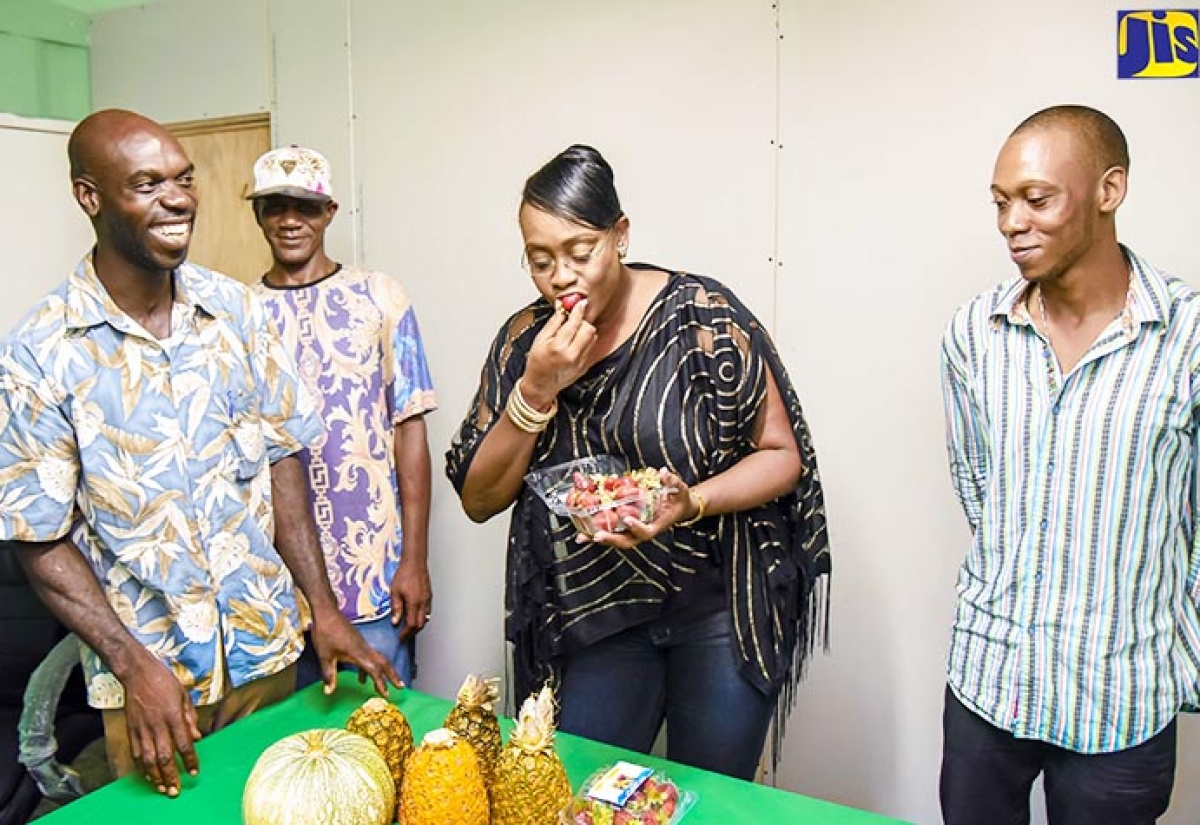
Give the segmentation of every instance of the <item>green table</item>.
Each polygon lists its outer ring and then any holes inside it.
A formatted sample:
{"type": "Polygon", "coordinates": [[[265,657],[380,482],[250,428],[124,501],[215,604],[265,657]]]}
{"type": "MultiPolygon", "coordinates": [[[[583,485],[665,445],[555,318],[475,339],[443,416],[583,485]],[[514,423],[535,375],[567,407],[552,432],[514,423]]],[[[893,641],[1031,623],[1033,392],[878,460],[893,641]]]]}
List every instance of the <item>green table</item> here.
{"type": "MultiPolygon", "coordinates": [[[[197,743],[202,771],[197,778],[183,776],[183,792],[174,800],[159,795],[140,777],[125,777],[37,820],[48,825],[71,823],[174,825],[234,825],[241,822],[241,793],[254,762],[266,747],[288,734],[316,727],[342,727],[352,710],[375,693],[367,687],[358,685],[355,674],[343,673],[337,693],[327,698],[315,684],[284,702],[265,709],[197,743]]],[[[697,793],[698,802],[684,818],[681,825],[748,823],[759,825],[894,825],[898,821],[702,770],[560,733],[555,742],[575,790],[598,768],[620,759],[662,768],[680,787],[697,793]]],[[[409,719],[417,739],[441,724],[453,703],[412,690],[396,691],[391,697],[409,719]]],[[[511,729],[511,721],[501,720],[506,741],[511,729]]]]}

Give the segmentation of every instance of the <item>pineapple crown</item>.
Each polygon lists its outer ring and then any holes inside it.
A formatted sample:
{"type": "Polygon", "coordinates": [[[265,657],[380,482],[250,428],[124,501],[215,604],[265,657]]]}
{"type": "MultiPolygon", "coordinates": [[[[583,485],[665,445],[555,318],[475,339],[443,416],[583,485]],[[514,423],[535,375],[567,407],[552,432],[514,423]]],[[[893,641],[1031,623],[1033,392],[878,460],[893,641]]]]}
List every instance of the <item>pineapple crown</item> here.
{"type": "Polygon", "coordinates": [[[469,674],[464,681],[457,694],[457,702],[466,709],[480,708],[486,712],[493,712],[494,703],[499,698],[499,678],[485,679],[477,674],[469,674]]]}
{"type": "Polygon", "coordinates": [[[389,701],[380,697],[372,697],[364,702],[361,706],[352,713],[347,721],[347,729],[358,731],[358,727],[372,719],[384,720],[387,724],[398,723],[403,726],[407,726],[408,722],[402,711],[389,701]]]}
{"type": "Polygon", "coordinates": [[[459,738],[454,732],[446,728],[439,728],[428,731],[423,738],[420,747],[436,750],[453,747],[459,738]]]}
{"type": "Polygon", "coordinates": [[[520,710],[518,720],[509,741],[528,753],[535,754],[552,749],[555,730],[554,722],[555,706],[553,691],[547,684],[537,693],[526,699],[520,710]]]}

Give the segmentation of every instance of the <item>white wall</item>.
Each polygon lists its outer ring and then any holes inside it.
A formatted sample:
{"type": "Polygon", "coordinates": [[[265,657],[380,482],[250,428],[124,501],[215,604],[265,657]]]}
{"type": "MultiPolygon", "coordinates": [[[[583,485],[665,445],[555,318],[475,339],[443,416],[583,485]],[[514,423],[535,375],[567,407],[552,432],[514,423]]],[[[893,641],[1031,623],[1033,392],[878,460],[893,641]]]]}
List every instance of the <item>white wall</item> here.
{"type": "MultiPolygon", "coordinates": [[[[468,523],[440,472],[440,456],[468,403],[488,341],[501,319],[533,293],[517,265],[516,203],[524,176],[570,141],[591,141],[610,157],[633,228],[632,256],[713,274],[729,282],[770,324],[806,404],[827,487],[835,565],[833,654],[815,660],[792,719],[778,780],[783,787],[924,823],[936,823],[941,693],[955,573],[968,539],[946,475],[937,372],[937,342],[953,306],[1011,272],[995,229],[987,189],[994,155],[1005,135],[1024,115],[1053,102],[1080,101],[1108,110],[1127,129],[1133,153],[1130,196],[1121,214],[1121,236],[1154,261],[1200,284],[1194,196],[1200,180],[1200,82],[1115,80],[1115,2],[1011,0],[1001,4],[919,0],[904,4],[747,0],[613,0],[602,7],[579,0],[392,2],[385,0],[216,0],[205,5],[159,0],[157,14],[115,12],[92,32],[97,105],[127,105],[166,120],[238,113],[269,99],[279,141],[311,142],[331,155],[343,207],[335,251],[398,275],[413,295],[425,331],[442,407],[429,421],[436,467],[432,534],[437,619],[422,636],[422,688],[448,697],[466,670],[500,670],[503,518],[482,527],[468,523]],[[183,51],[208,55],[191,76],[152,44],[160,37],[186,40],[183,51]],[[149,49],[165,80],[147,80],[124,65],[133,42],[149,49]],[[229,20],[241,8],[247,26],[188,26],[192,14],[229,20]]],[[[1200,800],[1199,730],[1184,719],[1172,825],[1192,825],[1200,800]]]]}
{"type": "Polygon", "coordinates": [[[354,160],[353,147],[352,79],[349,73],[350,59],[349,2],[345,0],[268,0],[274,72],[271,82],[273,93],[272,119],[274,146],[294,143],[319,149],[328,158],[334,176],[332,183],[340,207],[338,217],[327,232],[327,250],[338,260],[355,261],[361,257],[359,188],[356,176],[362,165],[354,160]]]}
{"type": "Polygon", "coordinates": [[[66,151],[67,139],[73,123],[25,118],[0,113],[0,177],[9,193],[0,200],[0,249],[4,250],[7,271],[3,278],[4,301],[0,301],[0,339],[6,334],[35,302],[63,281],[87,251],[92,241],[91,227],[72,197],[66,151]]]}
{"type": "Polygon", "coordinates": [[[162,0],[144,5],[93,16],[91,34],[92,101],[94,109],[131,108],[164,123],[270,111],[272,99],[272,52],[266,0],[208,0],[198,3],[187,0],[162,0]]]}
{"type": "MultiPolygon", "coordinates": [[[[813,423],[829,499],[835,563],[834,654],[814,667],[795,718],[782,785],[929,823],[938,821],[936,793],[942,686],[956,571],[967,546],[967,529],[950,491],[946,468],[938,371],[938,343],[954,306],[1014,272],[995,227],[988,187],[995,155],[1008,132],[1027,115],[1054,102],[1083,102],[1108,111],[1126,129],[1132,152],[1130,194],[1119,216],[1120,235],[1150,259],[1200,285],[1199,215],[1194,198],[1200,182],[1200,81],[1117,81],[1115,51],[1115,4],[1081,0],[972,3],[932,0],[900,4],[783,1],[781,261],[778,343],[798,382],[813,423]]],[[[1170,823],[1194,825],[1200,805],[1200,726],[1186,717],[1180,741],[1181,762],[1170,823]]]]}

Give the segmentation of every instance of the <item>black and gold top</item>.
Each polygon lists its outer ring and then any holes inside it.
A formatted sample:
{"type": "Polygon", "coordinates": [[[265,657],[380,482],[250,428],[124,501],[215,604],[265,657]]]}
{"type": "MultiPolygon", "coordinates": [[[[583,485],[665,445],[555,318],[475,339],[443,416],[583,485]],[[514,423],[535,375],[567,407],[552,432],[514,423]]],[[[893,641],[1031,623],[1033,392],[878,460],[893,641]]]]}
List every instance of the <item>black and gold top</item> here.
{"type": "MultiPolygon", "coordinates": [[[[788,698],[815,639],[827,622],[827,601],[815,585],[830,569],[824,506],[813,448],[796,393],[766,331],[726,287],[710,278],[675,272],[654,300],[632,336],[558,396],[558,414],[537,441],[530,470],[605,453],[625,459],[631,467],[669,468],[692,486],[725,470],[752,451],[753,423],[766,397],[766,371],[772,374],[787,408],[804,467],[798,486],[786,495],[751,510],[705,518],[691,527],[677,526],[629,551],[594,543],[577,544],[571,521],[552,512],[526,484],[515,502],[508,538],[505,633],[514,646],[517,695],[526,695],[555,670],[561,654],[676,611],[732,610],[743,676],[767,694],[785,684],[788,698]]],[[[473,403],[447,455],[447,474],[460,493],[477,446],[503,412],[511,388],[524,371],[530,344],[555,309],[542,298],[509,317],[492,344],[473,403]]]]}

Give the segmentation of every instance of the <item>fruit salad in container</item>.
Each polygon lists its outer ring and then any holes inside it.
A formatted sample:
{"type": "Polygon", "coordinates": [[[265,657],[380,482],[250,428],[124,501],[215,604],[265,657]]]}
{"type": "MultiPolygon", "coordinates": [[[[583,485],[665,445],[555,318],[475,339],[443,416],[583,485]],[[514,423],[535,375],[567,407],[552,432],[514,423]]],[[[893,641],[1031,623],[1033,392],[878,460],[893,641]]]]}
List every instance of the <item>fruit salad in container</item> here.
{"type": "Polygon", "coordinates": [[[681,791],[677,785],[660,771],[626,762],[618,762],[592,775],[560,815],[560,825],[676,825],[695,802],[697,795],[688,791],[681,791]]]}
{"type": "Polygon", "coordinates": [[[639,469],[621,473],[586,473],[575,471],[572,477],[572,487],[566,494],[564,503],[569,516],[579,532],[590,536],[600,531],[619,532],[625,529],[624,519],[631,518],[644,522],[652,521],[658,511],[661,497],[664,492],[658,470],[639,469]]]}
{"type": "Polygon", "coordinates": [[[675,489],[663,487],[657,470],[649,469],[630,470],[622,459],[607,454],[588,457],[530,472],[524,478],[550,509],[561,516],[570,518],[579,532],[589,536],[600,530],[619,532],[626,528],[622,520],[626,516],[649,522],[657,515],[662,495],[675,489]]]}

